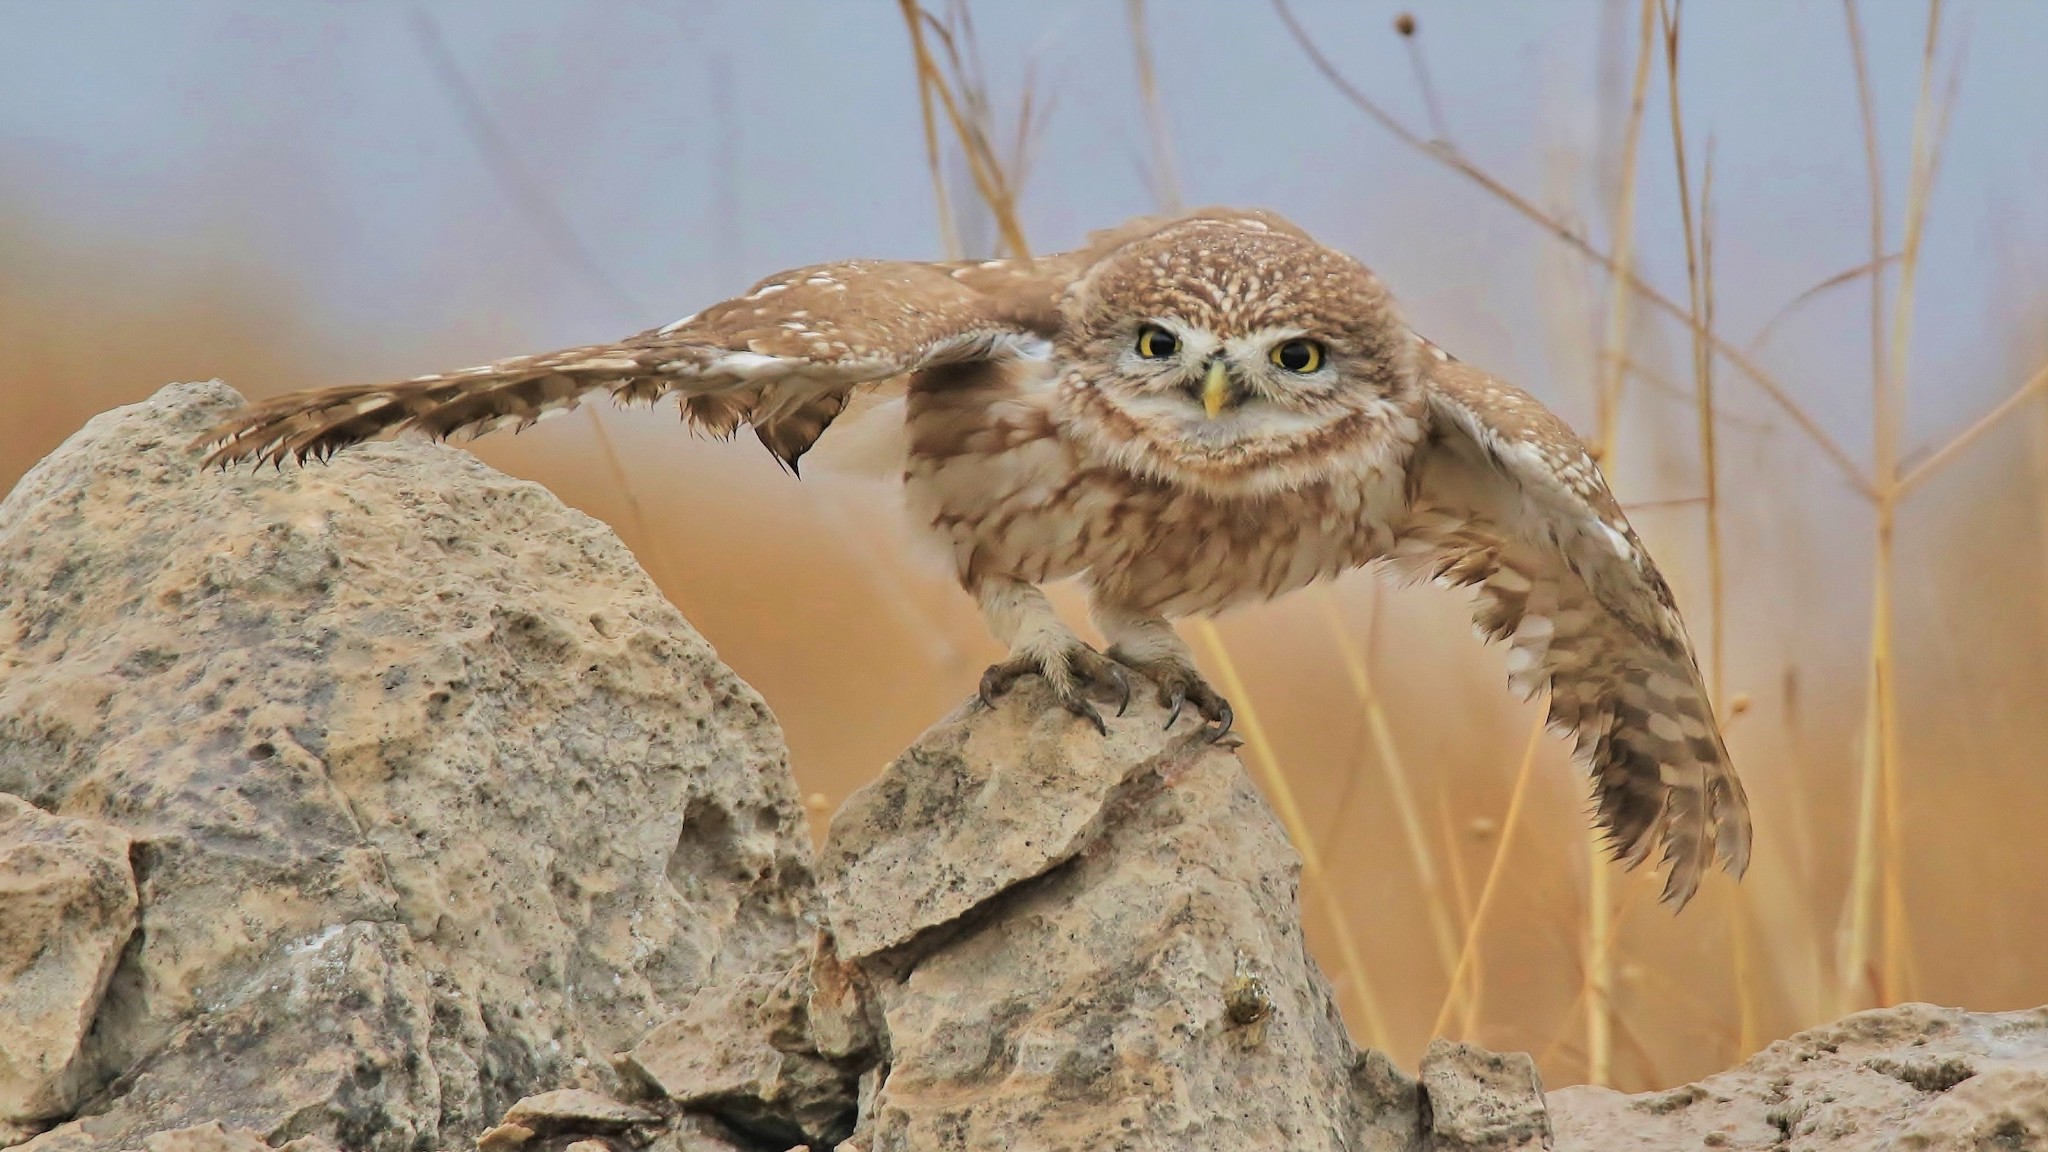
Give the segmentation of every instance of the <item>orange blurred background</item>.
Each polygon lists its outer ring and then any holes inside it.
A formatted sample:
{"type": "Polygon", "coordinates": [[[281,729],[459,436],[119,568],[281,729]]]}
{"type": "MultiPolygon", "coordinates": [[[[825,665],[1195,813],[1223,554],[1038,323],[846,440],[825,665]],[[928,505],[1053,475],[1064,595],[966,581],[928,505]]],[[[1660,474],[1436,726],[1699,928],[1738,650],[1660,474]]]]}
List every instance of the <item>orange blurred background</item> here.
{"type": "MultiPolygon", "coordinates": [[[[2048,300],[2045,202],[2048,88],[2048,8],[1808,4],[1699,6],[1681,22],[1678,126],[1690,169],[1680,200],[1665,21],[1656,4],[1602,0],[1513,12],[1418,4],[1416,35],[1400,35],[1393,4],[1299,3],[1288,11],[1346,79],[1429,145],[1406,147],[1320,74],[1276,8],[1252,4],[929,5],[941,79],[1019,194],[991,207],[972,181],[977,151],[941,119],[938,162],[954,235],[941,231],[905,17],[895,5],[763,5],[132,5],[19,3],[0,9],[0,38],[40,48],[0,89],[0,485],[8,485],[91,415],[178,379],[220,377],[251,394],[418,372],[625,334],[693,310],[776,268],[847,256],[994,252],[1003,212],[1048,250],[1170,199],[1269,204],[1373,264],[1430,338],[1529,387],[1593,439],[1611,429],[1610,478],[1672,581],[1703,651],[1719,632],[1721,709],[1758,818],[1757,863],[1740,887],[1717,877],[1678,919],[1656,905],[1654,880],[1592,861],[1584,781],[1557,737],[1540,740],[1517,818],[1508,817],[1536,709],[1509,696],[1501,654],[1474,642],[1463,597],[1433,588],[1380,589],[1368,575],[1219,620],[1220,649],[1197,644],[1213,676],[1230,662],[1263,737],[1245,755],[1270,790],[1276,771],[1298,800],[1323,868],[1303,882],[1310,935],[1356,1035],[1411,1067],[1434,1029],[1539,1055],[1547,1082],[1659,1087],[1715,1071],[1769,1040],[1858,1007],[1912,998],[1996,1010],[2048,1004],[2048,300]],[[1725,352],[1710,358],[1718,489],[1709,534],[1693,335],[1553,232],[1572,229],[1689,312],[1695,285],[1714,300],[1712,328],[1813,420],[1808,432],[1725,352]],[[1873,305],[1867,139],[1880,151],[1882,295],[1873,305]],[[1888,429],[1896,431],[1891,555],[1880,561],[1888,429]],[[1523,198],[1536,221],[1456,166],[1464,163],[1523,198]],[[1856,76],[1859,50],[1871,93],[1867,138],[1856,76]]],[[[794,483],[756,445],[692,439],[669,412],[604,411],[472,447],[614,525],[673,600],[778,712],[819,833],[833,808],[968,691],[998,650],[945,572],[920,560],[887,486],[814,468],[794,483]]]]}

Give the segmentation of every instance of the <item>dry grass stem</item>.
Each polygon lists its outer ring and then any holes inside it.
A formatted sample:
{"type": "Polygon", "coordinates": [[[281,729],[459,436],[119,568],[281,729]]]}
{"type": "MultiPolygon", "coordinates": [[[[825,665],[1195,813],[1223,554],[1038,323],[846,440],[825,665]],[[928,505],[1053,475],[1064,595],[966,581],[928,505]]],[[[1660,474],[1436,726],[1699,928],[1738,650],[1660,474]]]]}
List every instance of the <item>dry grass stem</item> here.
{"type": "Polygon", "coordinates": [[[2048,363],[2044,365],[1989,412],[1900,476],[1896,484],[1897,495],[1904,497],[1964,453],[1983,435],[2001,423],[2036,395],[2048,390],[2048,363]]]}
{"type": "MultiPolygon", "coordinates": [[[[1444,1035],[1462,982],[1472,977],[1487,917],[1498,891],[1506,860],[1522,817],[1528,787],[1546,726],[1544,714],[1538,713],[1526,743],[1507,807],[1499,828],[1499,839],[1476,905],[1469,920],[1457,963],[1453,971],[1449,987],[1430,1031],[1432,1037],[1444,1035]]],[[[1472,1021],[1468,1021],[1458,1039],[1470,1038],[1472,1021]]]]}
{"type": "Polygon", "coordinates": [[[1372,679],[1368,658],[1354,643],[1333,591],[1324,587],[1315,593],[1357,700],[1363,710],[1376,756],[1401,825],[1410,858],[1423,893],[1433,941],[1447,981],[1451,977],[1457,962],[1458,936],[1448,898],[1442,884],[1404,762],[1393,738],[1391,725],[1372,679]]]}
{"type": "Polygon", "coordinates": [[[1392,1044],[1374,987],[1335,885],[1327,871],[1319,849],[1238,669],[1215,624],[1198,618],[1189,627],[1207,653],[1236,712],[1237,723],[1271,800],[1301,859],[1303,880],[1316,895],[1335,937],[1347,989],[1353,992],[1369,1043],[1384,1050],[1392,1044]]]}
{"type": "MultiPolygon", "coordinates": [[[[1475,164],[1422,138],[1378,106],[1342,74],[1310,37],[1285,0],[1272,0],[1274,8],[1310,61],[1348,101],[1402,142],[1462,175],[1566,245],[1623,279],[1652,307],[1683,324],[1692,324],[1688,310],[1617,262],[1574,227],[1542,209],[1475,164]]],[[[1874,494],[1869,478],[1840,444],[1791,395],[1788,389],[1741,349],[1712,331],[1704,334],[1717,353],[1760,388],[1829,459],[1853,487],[1869,496],[1874,494]]]]}
{"type": "Polygon", "coordinates": [[[1182,194],[1172,142],[1162,101],[1158,89],[1144,0],[1127,0],[1126,10],[1134,54],[1140,96],[1146,123],[1151,155],[1149,177],[1155,197],[1163,211],[1170,213],[1179,211],[1182,205],[1182,194]]]}
{"type": "MultiPolygon", "coordinates": [[[[1873,367],[1873,471],[1877,491],[1866,718],[1860,769],[1855,848],[1838,974],[1837,1009],[1847,1010],[1873,1003],[1893,1003],[1906,991],[1906,925],[1893,912],[1904,912],[1900,888],[1901,823],[1897,800],[1899,766],[1895,650],[1896,519],[1899,502],[1899,452],[1904,410],[1905,367],[1909,363],[1916,281],[1933,174],[1938,119],[1934,109],[1933,82],[1942,0],[1931,0],[1916,108],[1897,297],[1892,310],[1888,346],[1873,367]]],[[[1860,37],[1851,47],[1855,56],[1863,53],[1860,37]]]]}
{"type": "MultiPolygon", "coordinates": [[[[1585,836],[1587,855],[1587,919],[1584,930],[1582,982],[1577,1000],[1585,1006],[1587,1078],[1592,1084],[1610,1084],[1612,1077],[1613,939],[1614,905],[1612,874],[1603,837],[1590,825],[1585,836]]],[[[1653,54],[1654,2],[1643,0],[1639,7],[1636,59],[1623,135],[1620,179],[1611,238],[1617,267],[1632,271],[1636,236],[1635,216],[1639,185],[1639,148],[1653,54]]],[[[1610,276],[1608,301],[1596,383],[1596,431],[1592,453],[1605,469],[1614,470],[1624,384],[1627,380],[1633,296],[1628,276],[1610,276]]]]}
{"type": "Polygon", "coordinates": [[[1411,14],[1403,12],[1396,22],[1396,29],[1404,44],[1418,88],[1422,97],[1435,142],[1455,152],[1455,145],[1420,43],[1418,22],[1411,14]]]}
{"type": "MultiPolygon", "coordinates": [[[[1639,184],[1638,154],[1653,52],[1654,0],[1641,0],[1639,16],[1639,35],[1629,109],[1623,133],[1619,186],[1612,230],[1613,256],[1617,268],[1634,270],[1635,215],[1639,184]]],[[[1632,295],[1627,276],[1611,277],[1596,391],[1596,430],[1593,456],[1605,468],[1611,468],[1618,434],[1621,397],[1627,374],[1632,295]]]]}
{"type": "Polygon", "coordinates": [[[939,138],[934,103],[934,86],[939,83],[937,69],[924,42],[923,12],[916,0],[901,0],[899,5],[912,43],[913,55],[918,67],[918,92],[927,159],[939,229],[947,258],[952,261],[962,258],[960,239],[942,169],[939,138]]]}
{"type": "MultiPolygon", "coordinates": [[[[1749,341],[1745,347],[1749,352],[1756,352],[1771,340],[1779,326],[1808,304],[1834,289],[1857,281],[1896,264],[1899,258],[1897,253],[1886,254],[1826,278],[1798,294],[1777,310],[1749,341]]],[[[1883,285],[1879,284],[1874,291],[1881,297],[1883,285]]]]}

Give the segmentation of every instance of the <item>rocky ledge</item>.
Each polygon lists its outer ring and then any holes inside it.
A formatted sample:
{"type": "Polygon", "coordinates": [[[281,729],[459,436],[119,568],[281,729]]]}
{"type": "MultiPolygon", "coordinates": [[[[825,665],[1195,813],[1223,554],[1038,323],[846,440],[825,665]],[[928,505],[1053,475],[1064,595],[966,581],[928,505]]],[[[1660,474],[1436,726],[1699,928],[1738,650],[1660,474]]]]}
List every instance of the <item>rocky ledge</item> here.
{"type": "Polygon", "coordinates": [[[1138,706],[1102,739],[1023,689],[998,708],[948,716],[844,807],[814,855],[773,716],[672,608],[605,527],[456,450],[421,444],[376,445],[309,469],[200,474],[191,441],[240,401],[219,383],[177,386],[91,422],[0,502],[0,1144],[31,1152],[483,1149],[487,1152],[1028,1149],[1821,1148],[2048,1147],[2048,1011],[1982,1016],[1917,1006],[1864,1014],[1772,1046],[1742,1068],[1672,1092],[1633,1097],[1580,1087],[1544,1095],[1529,1058],[1437,1043],[1413,1079],[1350,1041],[1300,936],[1295,854],[1235,758],[1138,706]]]}

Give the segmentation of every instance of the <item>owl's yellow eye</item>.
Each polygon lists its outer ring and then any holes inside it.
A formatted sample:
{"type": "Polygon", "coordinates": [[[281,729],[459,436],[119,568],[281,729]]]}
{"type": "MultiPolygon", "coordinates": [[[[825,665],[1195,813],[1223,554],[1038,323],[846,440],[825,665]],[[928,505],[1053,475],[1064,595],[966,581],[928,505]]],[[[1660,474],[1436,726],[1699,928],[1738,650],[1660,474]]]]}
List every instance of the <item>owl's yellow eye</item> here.
{"type": "Polygon", "coordinates": [[[1271,362],[1288,371],[1300,374],[1312,373],[1320,369],[1324,363],[1325,353],[1322,345],[1314,341],[1302,339],[1293,339],[1275,346],[1269,355],[1271,362]]]}
{"type": "Polygon", "coordinates": [[[1155,325],[1146,325],[1140,329],[1135,349],[1141,357],[1148,359],[1165,359],[1173,356],[1178,352],[1179,344],[1177,337],[1169,331],[1155,325]]]}

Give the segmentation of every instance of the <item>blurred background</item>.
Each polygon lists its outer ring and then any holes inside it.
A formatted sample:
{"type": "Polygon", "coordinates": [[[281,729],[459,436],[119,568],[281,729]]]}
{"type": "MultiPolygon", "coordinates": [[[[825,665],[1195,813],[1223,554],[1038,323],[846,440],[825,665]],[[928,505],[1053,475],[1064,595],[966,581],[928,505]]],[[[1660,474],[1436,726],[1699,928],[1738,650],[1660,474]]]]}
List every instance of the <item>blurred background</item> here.
{"type": "MultiPolygon", "coordinates": [[[[2048,1004],[2048,124],[2048,5],[2029,2],[1547,0],[1544,4],[1235,0],[772,0],[375,2],[4,0],[0,30],[0,490],[97,411],[143,398],[166,381],[220,377],[251,395],[422,372],[629,334],[696,310],[779,268],[851,256],[938,257],[1073,246],[1087,231],[1172,204],[1268,205],[1372,265],[1429,338],[1535,392],[1593,443],[1685,608],[1758,817],[1758,856],[1742,885],[1716,876],[1680,918],[1655,905],[1656,884],[1594,855],[1583,775],[1505,687],[1502,655],[1474,641],[1462,596],[1431,588],[1379,588],[1367,574],[1187,631],[1245,721],[1247,762],[1302,846],[1309,935],[1355,1034],[1411,1068],[1433,1032],[1538,1054],[1546,1081],[1652,1088],[1699,1076],[1842,1011],[1915,998],[1990,1010],[2048,1004]]],[[[754,443],[694,439],[669,410],[584,413],[474,450],[614,525],[673,600],[777,710],[818,833],[834,807],[965,694],[997,649],[944,571],[919,560],[887,486],[818,468],[793,482],[754,443]]]]}

